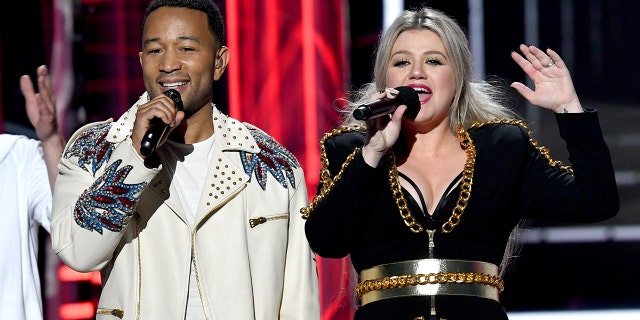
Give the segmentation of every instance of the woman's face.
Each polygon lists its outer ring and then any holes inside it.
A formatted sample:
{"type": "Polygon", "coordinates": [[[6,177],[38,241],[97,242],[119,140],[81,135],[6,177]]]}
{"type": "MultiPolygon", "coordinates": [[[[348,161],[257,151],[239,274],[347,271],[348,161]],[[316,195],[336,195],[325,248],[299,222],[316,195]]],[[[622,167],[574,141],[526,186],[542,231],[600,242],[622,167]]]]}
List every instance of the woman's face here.
{"type": "Polygon", "coordinates": [[[433,31],[423,29],[419,30],[408,30],[401,33],[396,40],[392,48],[390,59],[386,75],[386,87],[410,86],[418,92],[421,104],[421,109],[414,122],[437,122],[448,121],[449,110],[454,97],[456,88],[455,75],[447,52],[439,36],[433,31]]]}

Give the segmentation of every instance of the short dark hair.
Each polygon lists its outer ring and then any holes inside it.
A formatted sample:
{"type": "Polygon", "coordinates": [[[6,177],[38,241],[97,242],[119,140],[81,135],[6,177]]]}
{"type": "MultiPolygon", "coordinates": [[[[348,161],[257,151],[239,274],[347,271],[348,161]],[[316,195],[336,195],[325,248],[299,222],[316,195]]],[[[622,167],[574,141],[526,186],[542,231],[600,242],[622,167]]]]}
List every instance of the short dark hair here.
{"type": "Polygon", "coordinates": [[[201,11],[207,14],[209,30],[219,42],[221,46],[226,46],[225,31],[225,26],[220,9],[213,0],[151,0],[148,5],[143,20],[143,28],[150,13],[161,7],[174,7],[191,9],[201,11]]]}

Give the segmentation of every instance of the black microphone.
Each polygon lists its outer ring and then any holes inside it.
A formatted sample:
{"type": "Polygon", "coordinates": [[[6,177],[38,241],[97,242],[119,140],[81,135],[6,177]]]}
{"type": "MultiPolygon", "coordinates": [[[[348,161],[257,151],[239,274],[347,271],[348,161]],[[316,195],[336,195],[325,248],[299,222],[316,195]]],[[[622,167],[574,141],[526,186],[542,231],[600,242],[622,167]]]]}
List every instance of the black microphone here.
{"type": "Polygon", "coordinates": [[[399,91],[398,95],[393,99],[385,97],[358,106],[353,112],[353,117],[358,120],[367,120],[393,113],[397,108],[399,106],[404,104],[408,107],[404,115],[410,117],[412,120],[416,116],[420,109],[420,103],[418,94],[413,88],[406,86],[402,86],[394,88],[399,91]]]}
{"type": "MultiPolygon", "coordinates": [[[[167,129],[168,125],[163,122],[160,118],[154,117],[150,122],[150,126],[145,134],[142,139],[140,151],[143,156],[148,156],[154,152],[165,133],[167,129]]],[[[170,89],[163,92],[166,95],[174,102],[177,111],[183,111],[183,103],[180,94],[176,89],[170,89]]]]}

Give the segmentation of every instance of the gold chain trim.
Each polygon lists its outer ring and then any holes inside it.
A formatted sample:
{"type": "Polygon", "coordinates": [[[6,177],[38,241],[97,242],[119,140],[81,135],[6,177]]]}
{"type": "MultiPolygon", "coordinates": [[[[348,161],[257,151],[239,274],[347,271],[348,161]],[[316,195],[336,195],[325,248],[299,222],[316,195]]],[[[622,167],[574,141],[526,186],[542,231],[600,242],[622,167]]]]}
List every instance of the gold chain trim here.
{"type": "MultiPolygon", "coordinates": [[[[451,233],[459,223],[470,198],[476,157],[476,149],[468,132],[460,125],[456,133],[462,149],[467,153],[467,160],[464,167],[458,199],[450,217],[441,227],[442,233],[451,233]]],[[[310,205],[301,209],[302,216],[306,219],[318,204],[328,193],[333,185],[340,179],[345,168],[354,158],[359,149],[358,147],[349,155],[343,164],[339,172],[333,180],[328,169],[329,164],[324,143],[331,136],[350,131],[359,130],[366,130],[365,126],[359,125],[357,126],[345,126],[325,134],[320,142],[322,170],[320,175],[323,187],[310,205]]],[[[412,232],[417,233],[422,232],[424,229],[420,223],[416,221],[408,207],[407,202],[401,190],[395,158],[393,151],[389,152],[391,159],[391,169],[389,173],[389,179],[390,187],[401,217],[412,232]]],[[[543,156],[547,160],[549,165],[557,167],[573,175],[572,168],[552,159],[547,147],[540,146],[536,140],[532,138],[532,132],[523,120],[509,119],[500,119],[492,121],[478,122],[471,124],[470,128],[479,128],[486,125],[497,124],[505,124],[518,125],[526,129],[529,136],[529,141],[543,156]]]]}
{"type": "Polygon", "coordinates": [[[325,144],[326,140],[335,135],[352,131],[361,131],[366,130],[366,127],[362,125],[356,125],[354,126],[345,126],[337,129],[333,129],[331,132],[325,133],[320,142],[320,151],[322,168],[320,172],[320,183],[322,184],[322,188],[309,205],[300,209],[303,219],[307,219],[312,211],[314,210],[317,205],[329,192],[335,183],[336,183],[340,180],[345,169],[355,157],[360,148],[355,148],[353,152],[350,154],[342,165],[338,174],[332,180],[329,168],[329,162],[327,157],[325,144]]]}
{"type": "MultiPolygon", "coordinates": [[[[471,137],[461,124],[457,131],[457,136],[462,149],[467,153],[467,160],[464,167],[459,197],[449,219],[442,225],[441,230],[444,233],[451,233],[455,227],[459,224],[471,194],[471,189],[473,182],[473,176],[475,164],[476,150],[471,137]]],[[[412,232],[417,233],[422,232],[423,228],[420,223],[416,222],[407,206],[406,199],[401,191],[395,159],[393,153],[391,153],[392,161],[392,167],[389,173],[389,180],[394,197],[401,216],[406,224],[412,232]]],[[[521,126],[527,130],[530,142],[543,156],[548,162],[549,166],[555,166],[568,172],[573,175],[573,171],[570,166],[563,165],[561,161],[556,161],[551,158],[548,148],[539,145],[535,139],[531,138],[532,133],[524,121],[520,120],[499,119],[494,121],[478,122],[472,124],[470,128],[479,128],[486,125],[495,124],[509,124],[521,126]]]]}
{"type": "Polygon", "coordinates": [[[460,273],[448,272],[440,272],[436,273],[404,275],[380,278],[376,279],[368,280],[362,282],[356,286],[356,296],[360,298],[367,293],[373,291],[412,286],[432,284],[481,284],[494,287],[501,293],[504,289],[504,281],[498,277],[488,274],[473,272],[464,272],[460,273]]]}
{"type": "Polygon", "coordinates": [[[479,122],[472,124],[470,128],[478,128],[488,124],[507,124],[518,125],[526,129],[529,136],[530,137],[529,141],[543,156],[547,160],[549,165],[553,167],[557,167],[573,175],[573,170],[570,166],[564,165],[561,161],[553,160],[547,147],[541,146],[539,144],[536,140],[532,138],[532,132],[523,120],[507,119],[500,119],[495,121],[485,122],[479,122]]]}
{"type": "MultiPolygon", "coordinates": [[[[449,233],[453,231],[454,227],[459,224],[470,197],[476,156],[476,151],[471,138],[466,130],[460,125],[457,132],[457,136],[462,149],[467,153],[467,160],[464,167],[459,196],[451,215],[448,220],[442,225],[441,230],[444,233],[449,233]]],[[[416,221],[409,209],[405,198],[401,190],[395,158],[393,152],[391,152],[391,169],[389,173],[389,181],[393,195],[401,216],[406,224],[413,233],[418,233],[424,230],[421,224],[416,221]]]]}

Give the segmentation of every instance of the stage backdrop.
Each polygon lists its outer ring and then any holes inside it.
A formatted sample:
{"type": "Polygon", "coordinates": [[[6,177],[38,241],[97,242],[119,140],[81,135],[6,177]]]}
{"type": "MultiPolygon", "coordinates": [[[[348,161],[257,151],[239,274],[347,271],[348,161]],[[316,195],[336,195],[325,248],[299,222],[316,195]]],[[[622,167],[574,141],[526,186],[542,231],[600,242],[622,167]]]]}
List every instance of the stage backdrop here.
{"type": "MultiPolygon", "coordinates": [[[[231,57],[228,73],[230,114],[242,120],[256,124],[291,150],[298,158],[305,169],[310,196],[315,194],[320,168],[318,143],[323,133],[331,129],[338,115],[332,108],[335,99],[343,96],[348,85],[347,34],[349,27],[347,23],[346,0],[271,0],[226,0],[228,39],[231,57]]],[[[350,273],[351,267],[348,259],[319,259],[319,270],[323,319],[350,319],[354,311],[349,299],[353,294],[350,273]]]]}
{"type": "MultiPolygon", "coordinates": [[[[306,173],[310,196],[314,194],[318,183],[320,166],[319,141],[323,133],[331,129],[338,114],[332,108],[334,99],[343,96],[348,85],[347,34],[348,30],[346,4],[341,0],[285,0],[273,1],[251,0],[226,0],[226,9],[229,47],[231,55],[228,72],[229,94],[229,113],[234,117],[257,125],[290,149],[299,159],[306,173]]],[[[353,308],[350,298],[353,294],[350,278],[341,276],[350,273],[351,268],[348,259],[320,259],[318,267],[321,284],[321,299],[323,320],[352,318],[353,308]]]]}

